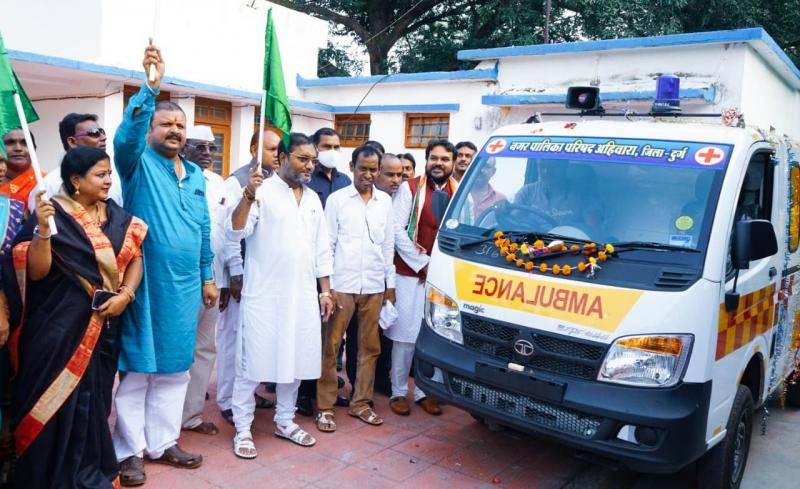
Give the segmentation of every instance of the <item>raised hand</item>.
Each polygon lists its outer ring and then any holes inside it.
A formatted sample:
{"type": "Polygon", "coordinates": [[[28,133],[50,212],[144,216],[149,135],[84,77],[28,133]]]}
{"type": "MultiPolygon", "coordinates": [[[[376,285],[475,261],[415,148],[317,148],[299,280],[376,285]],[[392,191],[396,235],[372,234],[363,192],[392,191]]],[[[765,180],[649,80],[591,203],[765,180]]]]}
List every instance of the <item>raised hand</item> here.
{"type": "Polygon", "coordinates": [[[46,191],[41,189],[36,195],[35,202],[36,200],[36,208],[35,212],[38,220],[40,234],[46,235],[50,235],[50,227],[48,221],[49,218],[55,215],[55,209],[50,201],[44,198],[46,191]]]}
{"type": "Polygon", "coordinates": [[[159,48],[153,44],[151,37],[149,43],[144,52],[143,67],[147,76],[147,83],[150,88],[154,90],[158,88],[165,71],[165,65],[159,48]],[[155,66],[154,78],[151,82],[149,75],[151,66],[155,66]]]}
{"type": "Polygon", "coordinates": [[[253,165],[250,173],[248,183],[246,188],[246,192],[251,196],[255,196],[257,189],[262,185],[264,178],[262,169],[257,163],[253,165]]]}

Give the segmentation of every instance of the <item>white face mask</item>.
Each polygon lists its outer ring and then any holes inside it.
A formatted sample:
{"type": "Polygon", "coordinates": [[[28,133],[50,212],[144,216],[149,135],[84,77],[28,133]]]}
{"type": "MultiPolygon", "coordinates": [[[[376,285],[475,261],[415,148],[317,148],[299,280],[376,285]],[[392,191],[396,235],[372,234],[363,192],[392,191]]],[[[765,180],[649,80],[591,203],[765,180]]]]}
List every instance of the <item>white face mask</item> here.
{"type": "Polygon", "coordinates": [[[322,151],[318,153],[318,159],[323,166],[330,169],[335,168],[340,159],[340,152],[336,150],[331,149],[331,150],[322,151]]]}

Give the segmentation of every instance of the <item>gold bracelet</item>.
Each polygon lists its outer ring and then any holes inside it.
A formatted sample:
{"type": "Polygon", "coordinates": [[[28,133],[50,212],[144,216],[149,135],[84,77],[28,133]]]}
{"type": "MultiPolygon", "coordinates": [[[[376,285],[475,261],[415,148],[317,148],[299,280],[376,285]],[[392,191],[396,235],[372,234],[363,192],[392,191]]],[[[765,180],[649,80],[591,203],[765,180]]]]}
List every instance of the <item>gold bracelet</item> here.
{"type": "Polygon", "coordinates": [[[252,193],[248,192],[248,190],[246,186],[243,191],[243,195],[245,199],[246,199],[251,203],[255,202],[256,198],[255,193],[252,193]]]}
{"type": "Polygon", "coordinates": [[[135,292],[132,287],[126,284],[123,284],[119,286],[118,290],[121,294],[123,288],[128,290],[126,295],[129,297],[129,303],[132,303],[135,299],[135,292]]]}

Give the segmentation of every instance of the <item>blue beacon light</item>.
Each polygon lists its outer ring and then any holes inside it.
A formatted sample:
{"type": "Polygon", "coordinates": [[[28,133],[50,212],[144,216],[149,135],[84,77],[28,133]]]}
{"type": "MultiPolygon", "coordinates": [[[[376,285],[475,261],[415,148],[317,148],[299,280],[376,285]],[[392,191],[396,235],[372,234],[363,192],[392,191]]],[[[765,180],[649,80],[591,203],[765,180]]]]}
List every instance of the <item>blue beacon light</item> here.
{"type": "Polygon", "coordinates": [[[673,75],[660,75],[657,79],[656,96],[655,101],[652,106],[651,111],[655,113],[672,113],[681,112],[679,91],[680,85],[680,78],[673,75]]]}

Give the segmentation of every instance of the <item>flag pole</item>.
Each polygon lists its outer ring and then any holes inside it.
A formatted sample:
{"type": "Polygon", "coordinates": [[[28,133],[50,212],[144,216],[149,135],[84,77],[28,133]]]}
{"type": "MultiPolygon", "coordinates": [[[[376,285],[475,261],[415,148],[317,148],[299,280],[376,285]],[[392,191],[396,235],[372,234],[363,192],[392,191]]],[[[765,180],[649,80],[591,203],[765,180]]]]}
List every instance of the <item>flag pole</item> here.
{"type": "MultiPolygon", "coordinates": [[[[23,107],[21,99],[18,92],[14,90],[13,97],[21,127],[31,159],[31,163],[37,183],[37,192],[46,189],[42,172],[30,132],[26,116],[23,107]]],[[[52,236],[58,233],[54,219],[52,216],[48,218],[48,223],[52,236]]]]}
{"type": "Polygon", "coordinates": [[[262,168],[263,158],[264,131],[266,102],[266,90],[262,90],[261,99],[260,111],[259,118],[259,134],[258,141],[257,158],[257,162],[258,168],[262,168]]]}
{"type": "MultiPolygon", "coordinates": [[[[158,19],[158,4],[159,0],[154,0],[154,11],[152,29],[152,35],[150,36],[149,43],[151,45],[153,44],[153,40],[156,36],[157,25],[158,19]]],[[[155,81],[156,77],[156,64],[150,64],[148,71],[148,79],[151,83],[155,81]]]]}

